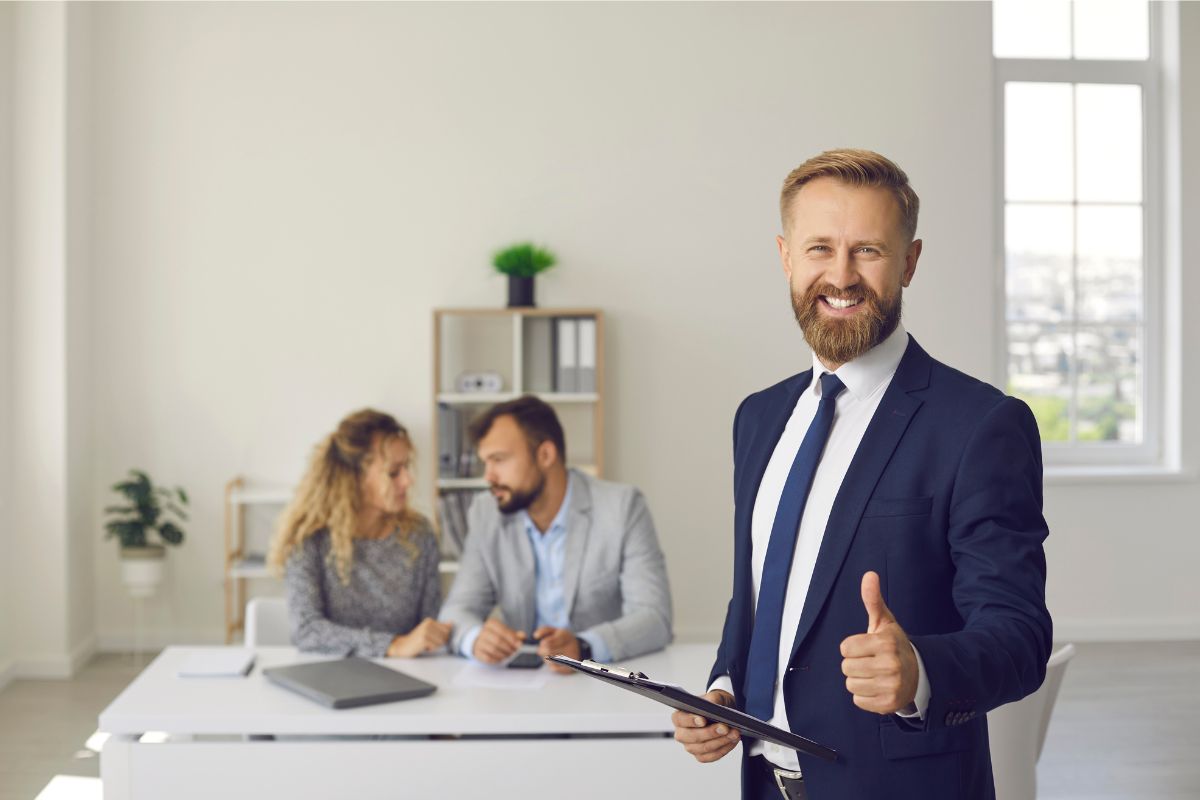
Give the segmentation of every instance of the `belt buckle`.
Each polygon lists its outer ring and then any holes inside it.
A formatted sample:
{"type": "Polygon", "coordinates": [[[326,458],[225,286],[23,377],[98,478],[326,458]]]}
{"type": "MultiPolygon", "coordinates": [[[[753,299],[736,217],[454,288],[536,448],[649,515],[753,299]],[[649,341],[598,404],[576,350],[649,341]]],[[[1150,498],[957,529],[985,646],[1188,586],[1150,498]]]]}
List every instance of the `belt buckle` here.
{"type": "Polygon", "coordinates": [[[784,782],[786,780],[797,780],[802,781],[802,772],[787,770],[776,767],[772,767],[773,773],[777,787],[780,791],[785,800],[791,800],[792,796],[784,782]]]}

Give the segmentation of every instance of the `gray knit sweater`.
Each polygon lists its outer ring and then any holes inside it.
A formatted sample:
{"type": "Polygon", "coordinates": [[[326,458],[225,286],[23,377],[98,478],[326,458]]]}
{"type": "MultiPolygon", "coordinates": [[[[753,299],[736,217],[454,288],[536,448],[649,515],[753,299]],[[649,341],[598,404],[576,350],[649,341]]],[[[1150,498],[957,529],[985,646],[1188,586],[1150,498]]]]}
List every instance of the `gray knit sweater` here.
{"type": "Polygon", "coordinates": [[[381,658],[396,635],[408,633],[425,617],[436,617],[440,607],[439,556],[435,536],[426,522],[412,534],[420,552],[414,557],[403,543],[393,535],[383,539],[355,539],[349,584],[343,586],[330,555],[331,538],[325,529],[306,539],[291,555],[286,568],[286,586],[292,641],[300,650],[381,658]]]}

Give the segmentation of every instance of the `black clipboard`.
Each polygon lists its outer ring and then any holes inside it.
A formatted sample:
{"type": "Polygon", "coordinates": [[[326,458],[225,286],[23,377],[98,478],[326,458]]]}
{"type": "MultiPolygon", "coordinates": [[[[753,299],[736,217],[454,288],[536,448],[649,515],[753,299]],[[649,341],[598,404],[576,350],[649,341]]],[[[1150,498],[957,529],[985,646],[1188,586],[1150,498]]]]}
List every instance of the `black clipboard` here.
{"type": "Polygon", "coordinates": [[[552,655],[545,659],[571,668],[591,677],[651,699],[675,709],[699,715],[711,721],[721,722],[737,729],[748,736],[770,742],[830,762],[837,761],[837,751],[814,741],[774,726],[734,708],[719,705],[676,686],[652,681],[645,674],[590,661],[578,661],[562,655],[552,655]]]}

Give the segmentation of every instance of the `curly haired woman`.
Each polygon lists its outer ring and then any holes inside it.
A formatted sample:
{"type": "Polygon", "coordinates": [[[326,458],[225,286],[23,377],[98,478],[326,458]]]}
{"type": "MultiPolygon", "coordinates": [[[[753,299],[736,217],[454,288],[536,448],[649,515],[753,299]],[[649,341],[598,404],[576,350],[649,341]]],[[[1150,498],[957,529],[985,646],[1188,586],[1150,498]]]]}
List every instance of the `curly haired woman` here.
{"type": "Polygon", "coordinates": [[[452,627],[435,619],[440,603],[437,542],[427,519],[407,506],[407,493],[412,484],[411,462],[413,447],[407,431],[387,414],[368,409],[349,414],[332,434],[322,440],[271,544],[270,566],[285,573],[293,643],[302,650],[370,657],[412,657],[444,647],[452,627]]]}

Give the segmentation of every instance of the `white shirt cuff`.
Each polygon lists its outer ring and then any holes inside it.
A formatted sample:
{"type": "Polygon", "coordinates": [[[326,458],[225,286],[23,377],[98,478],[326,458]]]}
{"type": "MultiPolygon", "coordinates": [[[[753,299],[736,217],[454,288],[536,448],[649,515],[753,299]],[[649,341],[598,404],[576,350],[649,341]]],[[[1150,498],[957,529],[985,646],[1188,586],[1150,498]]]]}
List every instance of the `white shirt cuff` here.
{"type": "Polygon", "coordinates": [[[482,629],[482,625],[477,625],[466,632],[460,642],[460,654],[474,661],[478,661],[473,657],[473,647],[482,629]]]}
{"type": "Polygon", "coordinates": [[[734,696],[731,678],[727,675],[720,675],[710,684],[707,691],[710,692],[716,690],[720,690],[725,692],[732,696],[734,696]]]}
{"type": "Polygon", "coordinates": [[[612,662],[612,655],[603,638],[594,632],[582,632],[576,635],[578,639],[586,641],[591,647],[592,651],[592,660],[597,662],[607,664],[612,662]]]}
{"type": "Polygon", "coordinates": [[[896,712],[897,716],[907,719],[913,719],[924,720],[928,708],[931,691],[926,671],[920,654],[917,648],[910,642],[917,662],[918,670],[918,684],[914,701],[906,708],[896,712]]]}

